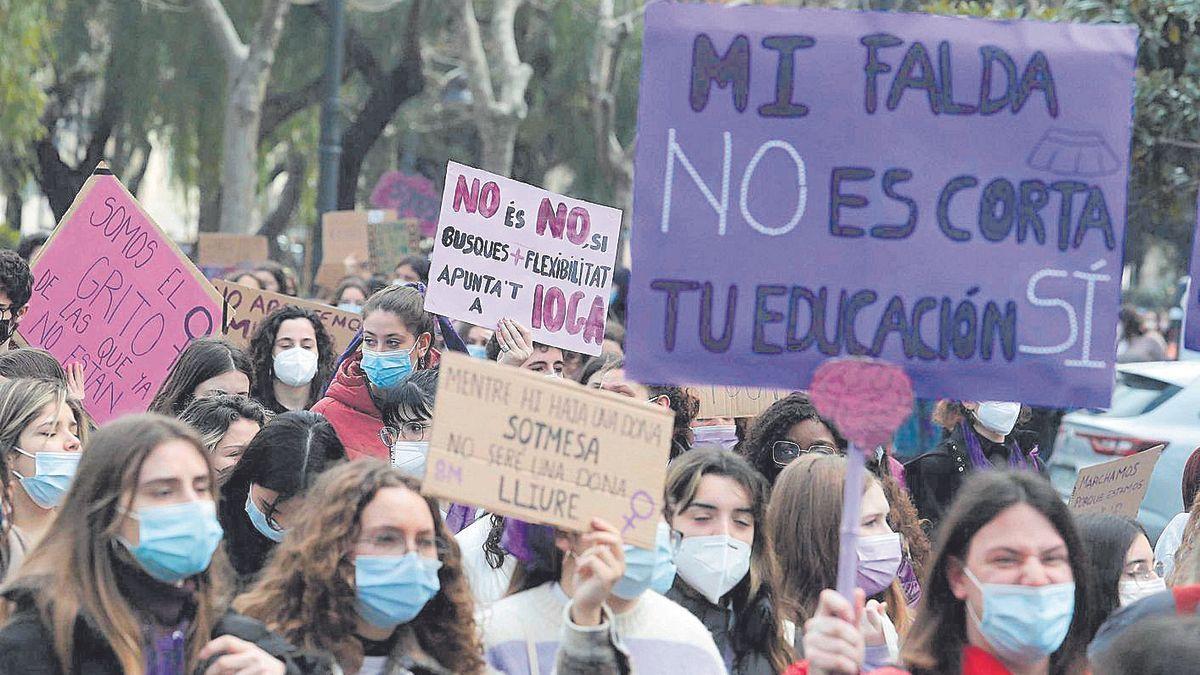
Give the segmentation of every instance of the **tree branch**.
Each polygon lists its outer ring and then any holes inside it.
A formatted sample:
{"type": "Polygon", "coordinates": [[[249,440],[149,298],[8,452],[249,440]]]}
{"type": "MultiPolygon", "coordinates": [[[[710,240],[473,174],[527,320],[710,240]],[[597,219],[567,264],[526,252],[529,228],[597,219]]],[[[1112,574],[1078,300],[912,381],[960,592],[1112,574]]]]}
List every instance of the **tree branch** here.
{"type": "MultiPolygon", "coordinates": [[[[369,83],[376,83],[385,77],[385,73],[359,32],[351,26],[345,26],[345,42],[347,61],[350,67],[360,72],[369,83]]],[[[316,3],[309,7],[315,14],[328,24],[328,16],[323,3],[316,3]]]]}
{"type": "Polygon", "coordinates": [[[504,114],[513,115],[520,119],[524,118],[527,111],[525,100],[525,94],[529,80],[532,74],[532,68],[520,60],[515,37],[515,15],[523,0],[496,0],[492,17],[492,33],[494,46],[499,52],[499,63],[502,76],[500,98],[499,103],[504,114]]]}
{"type": "MultiPolygon", "coordinates": [[[[294,115],[320,102],[323,93],[324,75],[319,75],[315,79],[295,90],[286,92],[268,93],[264,101],[259,133],[259,143],[263,142],[267,138],[280,126],[294,115]]],[[[347,79],[349,70],[343,76],[343,82],[347,79]]]]}
{"type": "Polygon", "coordinates": [[[496,100],[480,29],[475,14],[472,0],[459,0],[461,9],[460,14],[465,38],[464,53],[465,64],[468,76],[468,82],[475,106],[490,113],[492,107],[496,105],[496,100]]]}
{"type": "Polygon", "coordinates": [[[205,21],[208,23],[228,68],[232,72],[241,66],[249,56],[250,48],[242,42],[233,23],[220,0],[195,0],[196,5],[205,21]]]}

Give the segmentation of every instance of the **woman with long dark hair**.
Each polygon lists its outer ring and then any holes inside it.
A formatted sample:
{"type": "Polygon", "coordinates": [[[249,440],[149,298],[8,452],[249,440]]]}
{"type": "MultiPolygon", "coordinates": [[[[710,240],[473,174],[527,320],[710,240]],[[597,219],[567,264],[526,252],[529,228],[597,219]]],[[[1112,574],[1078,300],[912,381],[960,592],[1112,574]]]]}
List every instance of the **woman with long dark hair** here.
{"type": "Polygon", "coordinates": [[[249,356],[254,368],[254,381],[253,396],[272,412],[277,413],[309,409],[318,401],[333,372],[334,363],[337,357],[332,340],[317,314],[311,310],[286,305],[269,314],[257,327],[249,345],[249,356]]]}
{"type": "Polygon", "coordinates": [[[421,496],[419,482],[383,462],[369,459],[342,465],[324,474],[309,494],[301,516],[254,587],[235,601],[237,609],[264,622],[296,645],[332,653],[345,673],[481,673],[484,669],[482,649],[473,616],[473,604],[461,567],[458,549],[439,517],[435,501],[421,496]]]}
{"type": "Polygon", "coordinates": [[[215,515],[214,473],[196,434],[176,420],[156,415],[137,415],[118,420],[97,431],[84,454],[79,473],[60,508],[60,516],[6,586],[0,608],[0,673],[69,673],[145,675],[163,673],[226,672],[283,673],[321,672],[297,661],[295,649],[251,619],[227,613],[223,601],[221,530],[215,515]]]}
{"type": "Polygon", "coordinates": [[[1136,520],[1110,514],[1082,514],[1076,520],[1082,540],[1087,550],[1092,595],[1090,605],[1091,635],[1094,635],[1111,614],[1120,608],[1166,590],[1166,584],[1156,571],[1152,548],[1144,529],[1136,520]]]}
{"type": "Polygon", "coordinates": [[[274,418],[249,443],[242,458],[222,489],[219,513],[221,524],[225,531],[230,558],[238,577],[239,587],[246,587],[264,566],[270,553],[296,523],[305,492],[322,472],[344,459],[344,449],[332,427],[324,417],[311,412],[302,411],[285,413],[274,418]]]}
{"type": "Polygon", "coordinates": [[[191,341],[179,356],[169,374],[150,403],[149,411],[171,416],[178,417],[194,399],[223,394],[249,396],[253,381],[253,370],[250,360],[241,349],[223,340],[215,338],[201,338],[191,341]]]}
{"type": "MultiPolygon", "coordinates": [[[[1091,596],[1085,548],[1066,505],[1047,481],[1029,472],[1008,470],[979,472],[968,480],[943,520],[915,622],[902,651],[902,660],[913,675],[1076,675],[1086,672],[1086,649],[1090,638],[1091,596]]],[[[855,608],[833,590],[823,590],[815,616],[805,626],[804,650],[807,661],[788,673],[846,674],[860,672],[863,637],[854,622],[855,608]]]]}
{"type": "Polygon", "coordinates": [[[710,630],[728,669],[736,675],[774,674],[784,670],[794,657],[784,634],[784,624],[777,597],[778,571],[773,550],[767,535],[765,515],[770,490],[762,476],[740,457],[718,448],[697,448],[676,459],[669,467],[665,490],[666,517],[673,530],[683,535],[674,559],[677,568],[676,579],[667,596],[693,613],[710,630]]]}

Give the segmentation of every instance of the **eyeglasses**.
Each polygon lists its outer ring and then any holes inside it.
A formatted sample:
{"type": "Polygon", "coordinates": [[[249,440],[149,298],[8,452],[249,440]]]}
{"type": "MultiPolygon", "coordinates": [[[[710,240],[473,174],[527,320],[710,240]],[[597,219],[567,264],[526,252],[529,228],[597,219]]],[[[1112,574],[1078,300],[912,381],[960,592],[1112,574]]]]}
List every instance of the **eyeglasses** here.
{"type": "Polygon", "coordinates": [[[385,426],[380,430],[379,435],[380,439],[386,446],[390,447],[400,440],[409,441],[422,441],[426,440],[426,435],[430,425],[425,422],[406,422],[397,427],[389,426],[385,426]]]}
{"type": "Polygon", "coordinates": [[[1153,581],[1160,576],[1157,570],[1157,564],[1153,567],[1145,563],[1140,562],[1126,566],[1123,572],[1123,576],[1128,579],[1140,582],[1148,582],[1153,581]]]}
{"type": "Polygon", "coordinates": [[[374,555],[402,556],[414,551],[424,557],[435,557],[440,560],[448,550],[448,544],[440,537],[420,537],[415,543],[415,548],[410,549],[406,539],[400,532],[390,532],[361,537],[356,543],[357,554],[374,555]]]}
{"type": "Polygon", "coordinates": [[[772,457],[777,466],[784,467],[802,455],[813,453],[825,455],[835,455],[839,454],[836,448],[823,443],[816,443],[803,450],[798,443],[791,441],[781,440],[775,442],[772,446],[772,457]]]}

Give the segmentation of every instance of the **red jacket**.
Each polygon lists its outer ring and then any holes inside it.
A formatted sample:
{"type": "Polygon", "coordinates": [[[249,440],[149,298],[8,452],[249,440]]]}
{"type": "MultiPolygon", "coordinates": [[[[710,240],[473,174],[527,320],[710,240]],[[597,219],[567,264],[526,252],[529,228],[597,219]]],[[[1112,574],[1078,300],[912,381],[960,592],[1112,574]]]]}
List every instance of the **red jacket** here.
{"type": "MultiPolygon", "coordinates": [[[[977,647],[969,645],[963,649],[963,654],[961,675],[1011,675],[1010,671],[997,659],[987,652],[977,647]]],[[[786,671],[784,675],[808,675],[808,661],[802,661],[793,665],[786,671]]],[[[871,671],[869,675],[908,675],[908,671],[892,667],[886,667],[871,671]]]]}
{"type": "MultiPolygon", "coordinates": [[[[312,412],[324,415],[331,423],[345,447],[347,458],[351,460],[367,457],[390,460],[390,450],[379,437],[383,426],[382,415],[369,394],[366,377],[361,367],[361,352],[357,352],[341,364],[323,398],[312,407],[312,412]]],[[[435,368],[440,360],[440,354],[434,349],[430,358],[430,368],[435,368]]]]}

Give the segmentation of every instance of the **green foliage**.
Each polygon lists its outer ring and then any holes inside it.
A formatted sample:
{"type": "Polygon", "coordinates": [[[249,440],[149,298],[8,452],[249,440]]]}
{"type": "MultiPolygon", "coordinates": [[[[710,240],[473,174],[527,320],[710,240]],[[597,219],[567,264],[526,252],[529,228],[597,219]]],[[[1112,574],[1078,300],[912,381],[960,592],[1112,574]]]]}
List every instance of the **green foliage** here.
{"type": "Polygon", "coordinates": [[[37,76],[48,55],[50,38],[54,26],[50,19],[46,0],[0,0],[0,75],[0,155],[11,156],[41,136],[44,130],[38,120],[47,99],[37,76]]]}

